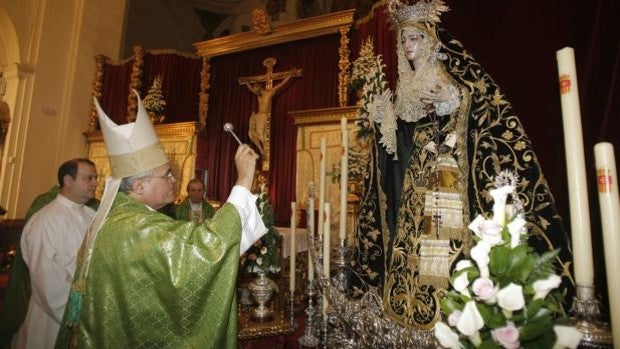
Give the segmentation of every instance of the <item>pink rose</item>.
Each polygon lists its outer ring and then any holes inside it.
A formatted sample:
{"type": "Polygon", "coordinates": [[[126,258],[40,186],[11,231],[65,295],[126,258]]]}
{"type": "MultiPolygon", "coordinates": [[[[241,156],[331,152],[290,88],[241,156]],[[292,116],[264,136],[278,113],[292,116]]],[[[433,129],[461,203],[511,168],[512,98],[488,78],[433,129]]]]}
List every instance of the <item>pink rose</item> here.
{"type": "Polygon", "coordinates": [[[454,310],[449,316],[447,320],[449,325],[453,327],[455,327],[457,324],[462,314],[463,313],[459,310],[454,310]]]}
{"type": "Polygon", "coordinates": [[[249,260],[252,261],[256,260],[257,256],[256,255],[252,253],[253,254],[249,254],[248,257],[249,260]]]}
{"type": "Polygon", "coordinates": [[[498,290],[490,279],[482,277],[475,279],[472,285],[473,292],[479,300],[490,303],[494,303],[494,299],[496,294],[498,290]]]}
{"type": "Polygon", "coordinates": [[[505,348],[510,349],[516,349],[520,347],[519,332],[512,322],[508,322],[506,326],[492,330],[491,333],[494,340],[499,344],[505,348]]]}

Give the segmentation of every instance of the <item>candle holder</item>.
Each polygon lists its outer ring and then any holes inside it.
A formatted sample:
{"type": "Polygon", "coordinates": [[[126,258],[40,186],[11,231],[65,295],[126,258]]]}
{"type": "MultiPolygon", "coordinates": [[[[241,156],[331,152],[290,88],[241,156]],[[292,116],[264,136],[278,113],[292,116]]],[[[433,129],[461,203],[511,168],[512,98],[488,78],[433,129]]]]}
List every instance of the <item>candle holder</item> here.
{"type": "Polygon", "coordinates": [[[294,317],[295,309],[294,295],[294,291],[292,292],[290,292],[290,309],[289,320],[291,327],[293,330],[293,332],[297,330],[298,326],[297,322],[296,322],[294,317]]]}
{"type": "Polygon", "coordinates": [[[323,348],[326,349],[329,347],[328,344],[328,338],[329,340],[328,333],[329,314],[327,311],[326,314],[323,318],[322,325],[322,340],[323,348]]]}
{"type": "Polygon", "coordinates": [[[322,265],[323,257],[323,249],[321,248],[323,245],[323,236],[324,235],[320,234],[318,236],[318,248],[316,248],[316,256],[320,264],[321,263],[322,265]]]}
{"type": "Polygon", "coordinates": [[[571,319],[572,324],[584,335],[580,343],[580,348],[613,348],[612,334],[609,325],[598,320],[600,315],[600,303],[595,297],[595,286],[577,285],[576,292],[570,312],[574,315],[571,319]]]}
{"type": "Polygon", "coordinates": [[[337,271],[331,281],[335,288],[340,292],[345,292],[347,287],[348,281],[346,270],[346,260],[347,250],[346,243],[345,239],[341,239],[340,244],[338,248],[338,252],[334,261],[333,264],[337,271]]]}
{"type": "Polygon", "coordinates": [[[315,294],[314,289],[314,285],[315,281],[313,280],[308,283],[307,291],[308,301],[308,305],[305,311],[306,315],[306,327],[303,336],[298,339],[298,341],[302,347],[316,347],[319,343],[319,339],[315,335],[314,318],[316,311],[313,305],[313,299],[315,294]]]}

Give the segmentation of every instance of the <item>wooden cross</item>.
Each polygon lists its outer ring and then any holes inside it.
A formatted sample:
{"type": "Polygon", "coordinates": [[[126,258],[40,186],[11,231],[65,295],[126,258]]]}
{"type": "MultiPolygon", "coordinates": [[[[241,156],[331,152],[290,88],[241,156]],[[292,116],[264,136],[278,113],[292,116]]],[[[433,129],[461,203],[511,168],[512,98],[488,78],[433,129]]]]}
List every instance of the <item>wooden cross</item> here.
{"type": "Polygon", "coordinates": [[[258,110],[252,113],[249,120],[249,137],[258,149],[262,157],[262,171],[269,171],[270,135],[271,110],[272,100],[276,93],[287,84],[291,78],[302,76],[302,70],[295,68],[287,71],[277,72],[273,73],[273,68],[276,63],[276,58],[268,58],[263,61],[263,64],[266,68],[266,74],[246,77],[241,77],[237,80],[240,85],[244,85],[253,93],[258,97],[258,110]],[[281,81],[274,86],[274,81],[281,81]]]}

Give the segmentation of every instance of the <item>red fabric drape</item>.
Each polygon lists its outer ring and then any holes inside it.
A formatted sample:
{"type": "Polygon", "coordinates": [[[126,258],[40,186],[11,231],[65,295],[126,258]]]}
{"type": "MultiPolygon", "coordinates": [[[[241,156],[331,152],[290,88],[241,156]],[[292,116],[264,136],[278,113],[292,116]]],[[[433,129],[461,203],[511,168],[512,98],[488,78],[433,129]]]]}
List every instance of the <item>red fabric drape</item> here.
{"type": "Polygon", "coordinates": [[[164,109],[165,118],[164,123],[169,123],[193,121],[198,119],[199,94],[200,90],[200,75],[202,67],[202,58],[192,58],[174,54],[157,54],[147,53],[144,57],[141,94],[142,98],[146,96],[154,80],[157,76],[161,76],[162,82],[162,91],[166,105],[164,109]]]}
{"type": "Polygon", "coordinates": [[[233,123],[237,134],[243,142],[251,143],[247,135],[249,117],[257,107],[257,98],[244,86],[238,85],[238,78],[243,76],[264,75],[265,67],[261,64],[265,58],[272,57],[276,58],[275,72],[290,70],[294,67],[303,69],[303,77],[293,79],[273,99],[271,129],[271,148],[270,197],[272,201],[277,225],[287,224],[290,217],[290,202],[295,200],[296,130],[293,126],[293,119],[286,114],[290,111],[333,107],[337,106],[338,95],[337,90],[339,33],[214,58],[211,61],[211,78],[210,99],[206,129],[199,139],[198,150],[197,168],[208,169],[209,173],[207,196],[221,200],[225,200],[236,178],[233,160],[237,145],[233,138],[221,131],[223,124],[227,122],[233,123]]]}
{"type": "Polygon", "coordinates": [[[102,95],[99,101],[102,108],[111,119],[118,124],[123,124],[127,122],[127,99],[131,77],[131,73],[134,60],[131,59],[119,65],[104,64],[103,68],[102,85],[102,95]]]}

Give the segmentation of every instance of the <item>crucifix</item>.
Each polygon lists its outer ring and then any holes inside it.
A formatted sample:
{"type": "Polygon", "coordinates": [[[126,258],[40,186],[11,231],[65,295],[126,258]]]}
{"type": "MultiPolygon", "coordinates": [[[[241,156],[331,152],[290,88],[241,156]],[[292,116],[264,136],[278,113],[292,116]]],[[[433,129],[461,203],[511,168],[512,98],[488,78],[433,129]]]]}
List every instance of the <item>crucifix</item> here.
{"type": "Polygon", "coordinates": [[[276,93],[288,83],[291,78],[302,76],[302,69],[293,68],[287,71],[277,72],[273,73],[273,67],[276,63],[276,58],[266,58],[263,62],[267,72],[263,75],[240,77],[238,81],[239,85],[244,85],[253,93],[258,97],[258,110],[252,113],[249,120],[249,134],[250,140],[257,146],[262,158],[262,171],[269,171],[270,143],[270,127],[272,99],[276,93]],[[274,81],[279,81],[275,86],[274,81]]]}

